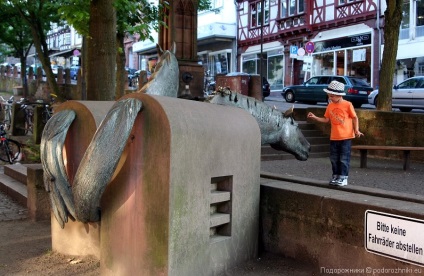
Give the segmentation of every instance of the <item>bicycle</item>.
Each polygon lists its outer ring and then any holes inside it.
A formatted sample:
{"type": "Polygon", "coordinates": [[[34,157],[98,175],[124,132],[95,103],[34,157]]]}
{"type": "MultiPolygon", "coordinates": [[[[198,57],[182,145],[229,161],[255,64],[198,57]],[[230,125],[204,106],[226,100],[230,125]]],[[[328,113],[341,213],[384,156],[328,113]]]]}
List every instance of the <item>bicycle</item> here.
{"type": "Polygon", "coordinates": [[[12,164],[21,160],[22,155],[21,154],[21,147],[20,143],[12,139],[9,139],[6,132],[5,127],[2,123],[0,126],[0,160],[12,164]]]}
{"type": "Polygon", "coordinates": [[[11,126],[12,116],[12,107],[14,100],[14,96],[12,96],[7,100],[2,97],[4,96],[0,96],[1,104],[1,106],[4,111],[4,118],[3,122],[5,130],[7,131],[9,130],[11,126]]]}
{"type": "Polygon", "coordinates": [[[19,102],[17,103],[21,104],[20,109],[24,111],[25,113],[25,123],[24,127],[25,131],[25,135],[28,135],[28,133],[33,132],[34,112],[33,104],[26,102],[28,101],[24,98],[21,98],[19,102]]]}

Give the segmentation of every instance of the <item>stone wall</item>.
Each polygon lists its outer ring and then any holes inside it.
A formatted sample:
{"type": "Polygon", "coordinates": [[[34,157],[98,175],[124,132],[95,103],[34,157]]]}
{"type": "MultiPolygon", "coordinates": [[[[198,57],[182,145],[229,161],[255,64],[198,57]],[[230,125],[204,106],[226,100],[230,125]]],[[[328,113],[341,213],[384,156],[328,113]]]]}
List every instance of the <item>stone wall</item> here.
{"type": "MultiPolygon", "coordinates": [[[[364,133],[363,137],[354,139],[352,144],[373,145],[404,146],[409,146],[424,147],[424,142],[422,136],[424,132],[424,114],[399,112],[400,111],[391,112],[372,110],[356,109],[359,120],[360,131],[364,133]]],[[[326,108],[318,107],[310,107],[305,109],[295,109],[294,114],[296,120],[306,120],[306,114],[311,111],[318,116],[323,116],[326,108]]],[[[376,156],[388,158],[403,159],[403,151],[369,151],[370,156],[376,156]]],[[[424,162],[424,152],[414,151],[411,154],[411,159],[417,161],[424,162]]],[[[330,125],[310,121],[325,133],[330,135],[330,125]]],[[[357,151],[352,154],[359,154],[357,151]]]]}
{"type": "MultiPolygon", "coordinates": [[[[356,191],[333,189],[326,184],[318,185],[305,185],[261,178],[261,221],[263,246],[265,251],[291,258],[313,265],[322,273],[322,269],[360,269],[353,275],[365,275],[359,271],[368,267],[373,268],[393,268],[404,269],[403,275],[413,275],[413,270],[405,274],[406,269],[412,269],[420,267],[371,253],[366,250],[364,238],[365,234],[364,220],[366,211],[369,210],[420,219],[424,219],[422,210],[424,204],[399,200],[381,197],[356,191]]],[[[349,274],[346,270],[345,273],[332,273],[343,275],[349,274]]]]}

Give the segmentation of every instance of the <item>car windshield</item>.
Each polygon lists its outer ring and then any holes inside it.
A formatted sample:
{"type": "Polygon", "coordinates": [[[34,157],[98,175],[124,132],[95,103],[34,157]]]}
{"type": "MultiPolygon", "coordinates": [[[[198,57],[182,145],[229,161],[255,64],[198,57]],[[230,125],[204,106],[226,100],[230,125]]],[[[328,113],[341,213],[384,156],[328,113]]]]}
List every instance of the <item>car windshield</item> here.
{"type": "Polygon", "coordinates": [[[354,86],[369,86],[369,85],[365,80],[357,78],[349,78],[351,82],[354,86]]]}

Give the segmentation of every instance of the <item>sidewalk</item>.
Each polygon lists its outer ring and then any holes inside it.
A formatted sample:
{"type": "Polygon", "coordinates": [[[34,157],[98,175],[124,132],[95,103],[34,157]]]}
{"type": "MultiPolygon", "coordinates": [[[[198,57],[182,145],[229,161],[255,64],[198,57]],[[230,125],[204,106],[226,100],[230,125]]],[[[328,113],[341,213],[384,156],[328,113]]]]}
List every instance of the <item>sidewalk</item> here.
{"type": "MultiPolygon", "coordinates": [[[[424,175],[424,163],[412,162],[409,170],[405,171],[402,169],[403,164],[403,160],[395,160],[368,158],[368,164],[367,168],[360,168],[360,163],[359,156],[351,156],[350,170],[348,182],[348,185],[379,189],[416,195],[424,195],[423,183],[424,175]]],[[[329,181],[332,175],[331,164],[329,158],[311,158],[306,161],[291,160],[265,161],[261,161],[261,171],[281,174],[287,176],[293,176],[309,178],[324,181],[329,181]]]]}

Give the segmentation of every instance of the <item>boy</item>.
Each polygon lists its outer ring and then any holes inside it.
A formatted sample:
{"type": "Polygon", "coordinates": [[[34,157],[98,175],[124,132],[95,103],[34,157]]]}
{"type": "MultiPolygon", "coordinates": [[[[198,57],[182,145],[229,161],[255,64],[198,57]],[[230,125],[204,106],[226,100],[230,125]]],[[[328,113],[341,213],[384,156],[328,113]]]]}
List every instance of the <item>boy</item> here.
{"type": "Polygon", "coordinates": [[[351,139],[362,136],[364,134],[359,131],[358,118],[351,102],[344,100],[342,96],[346,95],[344,91],[344,84],[337,81],[332,81],[324,91],[328,94],[329,102],[324,117],[317,117],[312,112],[308,113],[308,118],[319,122],[326,123],[331,122],[330,149],[330,159],[332,166],[333,175],[329,183],[331,185],[346,186],[349,172],[351,149],[351,139]]]}

